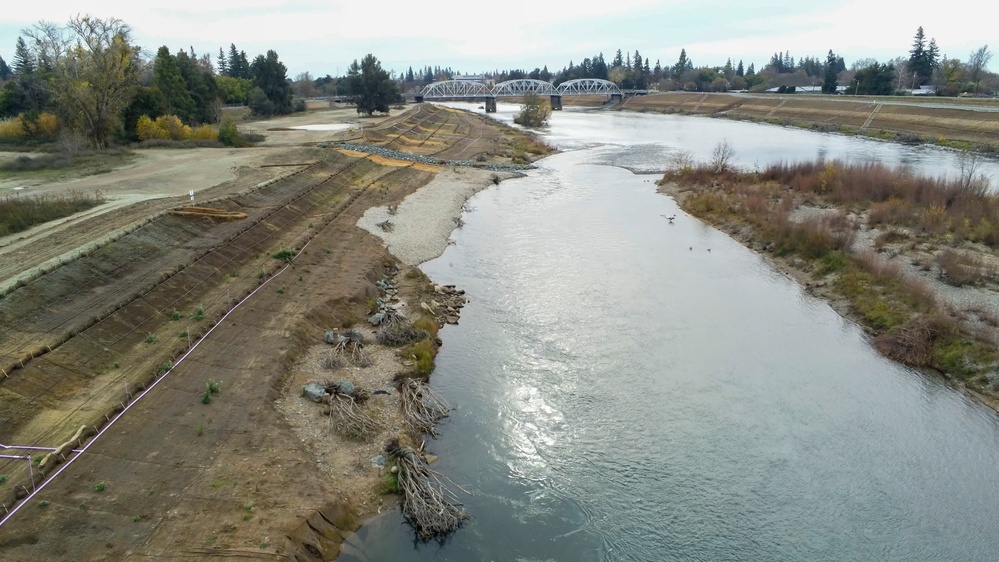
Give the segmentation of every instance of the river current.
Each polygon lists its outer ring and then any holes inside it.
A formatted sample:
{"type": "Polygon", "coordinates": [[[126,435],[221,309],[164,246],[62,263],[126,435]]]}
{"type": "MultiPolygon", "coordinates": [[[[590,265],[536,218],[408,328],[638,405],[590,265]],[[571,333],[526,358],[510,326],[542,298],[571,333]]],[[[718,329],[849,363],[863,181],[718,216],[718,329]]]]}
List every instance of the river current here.
{"type": "MultiPolygon", "coordinates": [[[[945,174],[952,170],[952,153],[781,128],[700,118],[566,110],[554,117],[548,139],[567,151],[540,161],[538,170],[475,195],[446,253],[421,267],[437,282],[458,284],[471,297],[458,326],[447,326],[432,383],[457,409],[428,449],[442,458],[434,467],[473,493],[463,498],[472,520],[443,544],[417,542],[397,511],[376,519],[347,540],[340,561],[458,561],[995,560],[999,554],[999,416],[936,379],[888,362],[875,352],[863,332],[737,242],[681,211],[672,199],[655,192],[655,175],[636,175],[626,169],[658,169],[671,152],[684,148],[703,160],[722,137],[731,140],[740,166],[764,165],[773,160],[814,158],[879,159],[945,174]]],[[[508,120],[516,107],[501,105],[498,118],[508,120]]]]}

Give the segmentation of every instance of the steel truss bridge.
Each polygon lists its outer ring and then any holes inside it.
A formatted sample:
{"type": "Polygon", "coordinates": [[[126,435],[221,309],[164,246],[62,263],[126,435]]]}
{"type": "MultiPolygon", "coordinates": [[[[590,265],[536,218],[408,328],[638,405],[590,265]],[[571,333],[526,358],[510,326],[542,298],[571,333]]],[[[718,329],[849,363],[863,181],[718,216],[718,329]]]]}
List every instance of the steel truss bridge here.
{"type": "Polygon", "coordinates": [[[551,97],[552,109],[561,109],[561,96],[605,95],[613,99],[622,99],[625,93],[614,83],[606,80],[586,78],[567,81],[556,87],[551,83],[533,79],[519,79],[502,82],[491,87],[481,82],[469,80],[452,80],[435,82],[424,87],[416,98],[417,102],[435,99],[485,99],[487,112],[495,112],[495,98],[500,97],[519,97],[529,94],[551,97]]]}

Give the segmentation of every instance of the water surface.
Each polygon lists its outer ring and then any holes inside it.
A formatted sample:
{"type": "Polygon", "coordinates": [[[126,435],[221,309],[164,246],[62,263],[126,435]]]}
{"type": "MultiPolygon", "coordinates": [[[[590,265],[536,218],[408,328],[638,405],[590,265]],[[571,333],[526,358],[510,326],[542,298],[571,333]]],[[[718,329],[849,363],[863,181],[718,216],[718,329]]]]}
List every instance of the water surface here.
{"type": "MultiPolygon", "coordinates": [[[[375,521],[348,540],[342,560],[454,561],[637,560],[992,560],[999,551],[999,422],[996,415],[938,381],[886,361],[874,352],[863,333],[735,241],[680,211],[671,199],[656,193],[652,178],[614,167],[641,161],[651,166],[670,143],[644,145],[655,129],[677,117],[565,112],[566,130],[556,120],[549,138],[573,150],[544,160],[539,170],[473,196],[454,246],[422,268],[436,281],[459,284],[471,298],[458,326],[445,327],[433,383],[458,409],[429,448],[442,459],[435,467],[474,493],[464,499],[472,521],[443,545],[417,543],[397,512],[375,521]],[[587,131],[592,117],[601,136],[622,141],[599,145],[587,131]]],[[[712,147],[715,141],[698,135],[698,126],[732,122],[687,118],[688,146],[712,147]]],[[[767,144],[732,138],[738,152],[751,145],[764,155],[767,144]]],[[[812,133],[768,127],[795,135],[812,133]]]]}

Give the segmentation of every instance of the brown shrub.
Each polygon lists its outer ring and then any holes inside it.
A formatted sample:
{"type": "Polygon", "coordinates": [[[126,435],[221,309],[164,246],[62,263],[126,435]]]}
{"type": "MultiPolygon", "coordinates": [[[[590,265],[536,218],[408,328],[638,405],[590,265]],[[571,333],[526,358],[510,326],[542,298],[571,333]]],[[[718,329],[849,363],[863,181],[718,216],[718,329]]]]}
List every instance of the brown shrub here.
{"type": "Polygon", "coordinates": [[[890,332],[877,336],[874,340],[875,348],[885,356],[901,363],[917,367],[925,367],[932,363],[934,341],[942,335],[953,332],[956,328],[953,321],[941,315],[925,316],[921,315],[913,318],[894,328],[890,332]]]}
{"type": "Polygon", "coordinates": [[[982,282],[988,277],[988,273],[981,258],[973,255],[946,248],[936,255],[936,261],[939,268],[941,277],[948,283],[955,286],[961,286],[971,284],[978,284],[982,282]]]}

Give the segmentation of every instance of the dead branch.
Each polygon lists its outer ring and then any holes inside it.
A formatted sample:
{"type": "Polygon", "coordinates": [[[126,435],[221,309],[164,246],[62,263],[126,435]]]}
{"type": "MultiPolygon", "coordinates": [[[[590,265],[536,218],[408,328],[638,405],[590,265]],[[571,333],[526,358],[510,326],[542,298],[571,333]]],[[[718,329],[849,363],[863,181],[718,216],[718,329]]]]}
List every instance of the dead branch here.
{"type": "Polygon", "coordinates": [[[331,352],[323,359],[324,365],[328,365],[332,368],[342,368],[345,362],[361,367],[369,367],[373,363],[363,348],[363,336],[357,330],[350,330],[343,334],[332,331],[326,333],[325,341],[333,346],[331,352]]]}
{"type": "Polygon", "coordinates": [[[400,446],[396,438],[386,445],[386,452],[391,460],[395,462],[398,469],[397,477],[402,495],[402,511],[404,516],[424,540],[443,537],[457,530],[468,517],[467,513],[461,508],[457,495],[445,485],[446,476],[430,469],[422,455],[417,451],[409,447],[400,446]]]}
{"type": "Polygon", "coordinates": [[[330,397],[330,409],[326,412],[329,427],[344,436],[355,439],[367,439],[378,433],[380,427],[372,418],[359,407],[358,402],[351,396],[334,392],[330,397]]]}
{"type": "Polygon", "coordinates": [[[400,382],[400,389],[404,418],[410,425],[418,431],[435,437],[439,434],[435,426],[438,422],[449,415],[451,408],[446,401],[428,386],[423,383],[411,378],[407,378],[400,382]]]}

